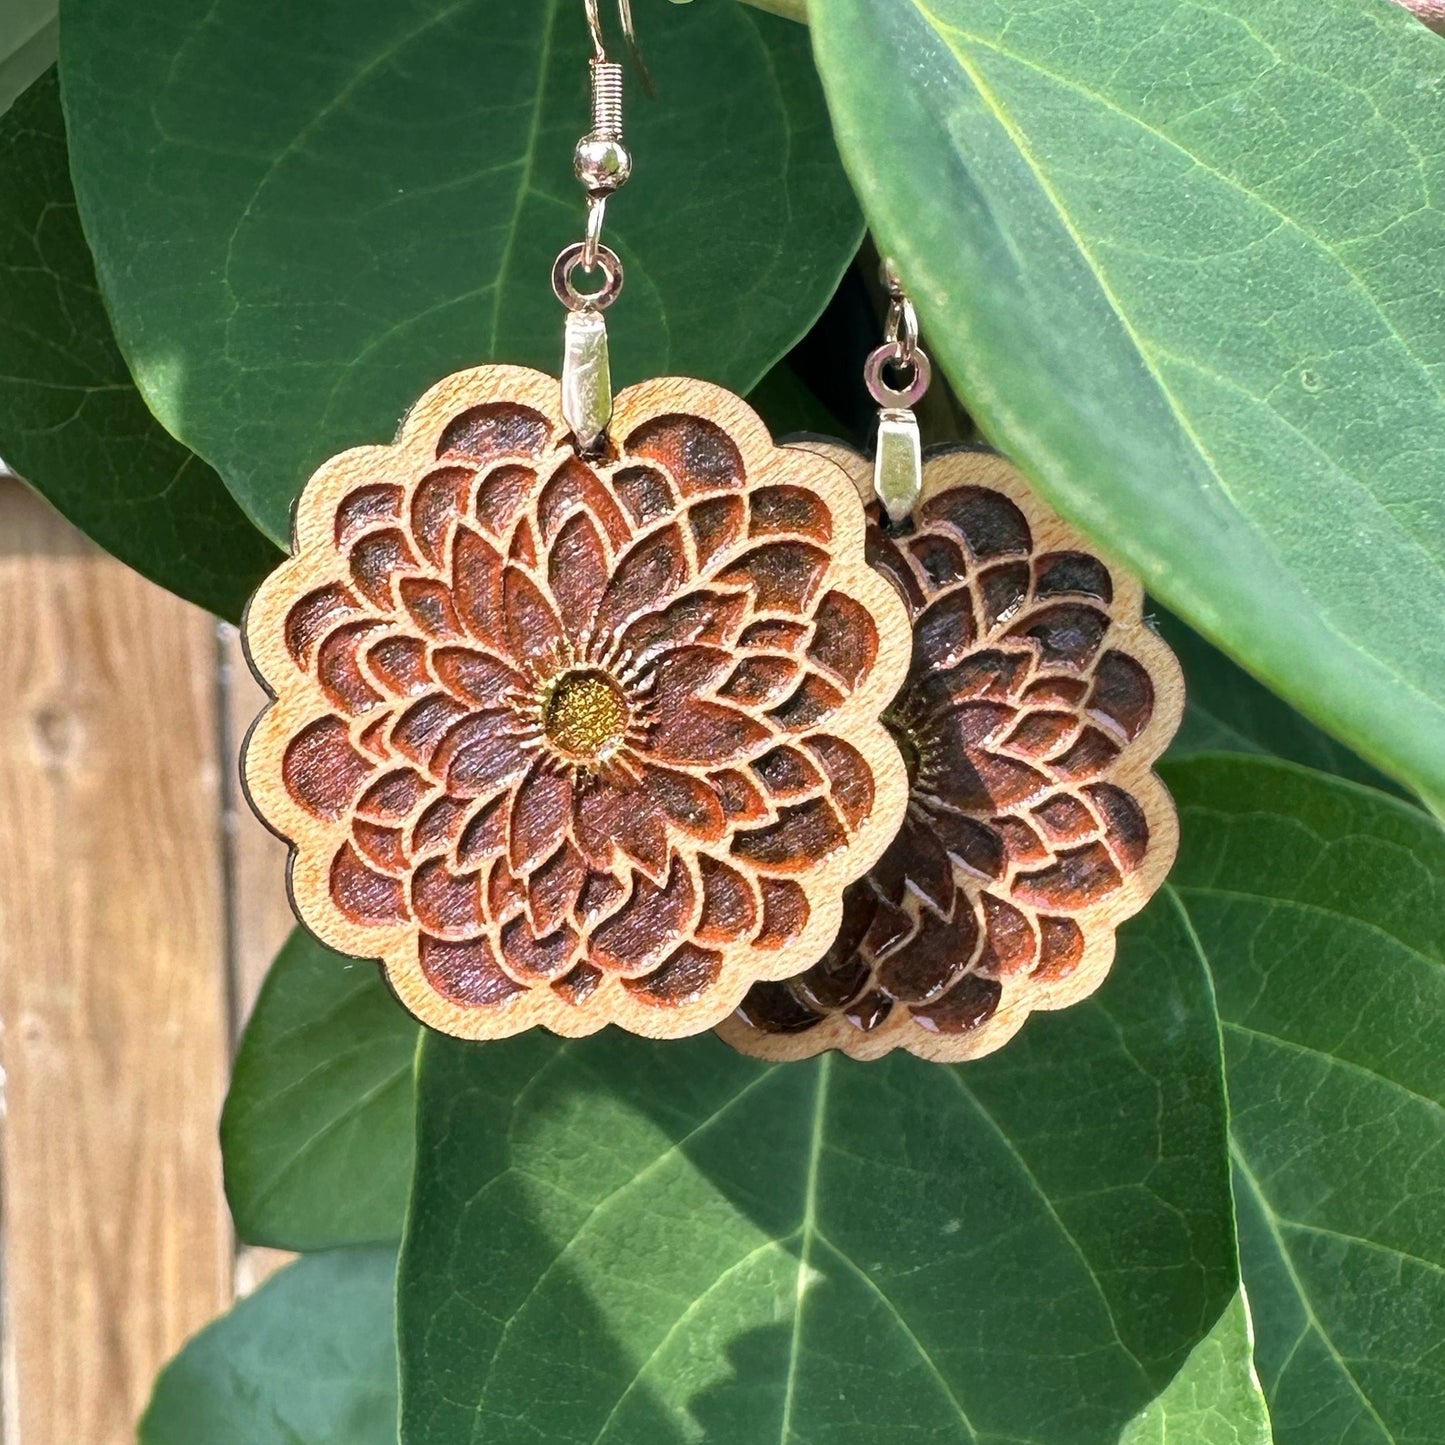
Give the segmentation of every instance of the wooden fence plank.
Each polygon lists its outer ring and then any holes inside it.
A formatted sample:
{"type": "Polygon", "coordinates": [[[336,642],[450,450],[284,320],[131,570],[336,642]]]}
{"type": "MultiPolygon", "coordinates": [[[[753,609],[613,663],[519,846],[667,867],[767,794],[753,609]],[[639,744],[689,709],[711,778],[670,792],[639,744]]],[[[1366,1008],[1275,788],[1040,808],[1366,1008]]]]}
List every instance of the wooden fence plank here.
{"type": "Polygon", "coordinates": [[[216,1129],[227,1059],[215,623],[106,558],[19,484],[0,480],[0,940],[0,1056],[7,1076],[3,1150],[3,1223],[11,1445],[119,1445],[130,1440],[156,1370],[189,1334],[226,1306],[232,1291],[232,1239],[220,1189],[216,1129]]]}

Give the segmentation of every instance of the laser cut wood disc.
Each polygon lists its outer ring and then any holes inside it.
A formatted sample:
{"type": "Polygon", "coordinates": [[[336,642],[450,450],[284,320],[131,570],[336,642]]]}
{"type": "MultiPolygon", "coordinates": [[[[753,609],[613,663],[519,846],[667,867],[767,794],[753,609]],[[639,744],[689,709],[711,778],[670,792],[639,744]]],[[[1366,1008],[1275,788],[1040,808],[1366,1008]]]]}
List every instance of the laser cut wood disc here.
{"type": "Polygon", "coordinates": [[[693,379],[648,381],[618,396],[604,458],[580,459],[562,420],[556,379],[500,365],[452,375],[416,404],[394,445],[347,451],[316,472],[297,505],[294,554],[259,589],[245,621],[249,657],[273,699],[248,738],[243,773],[254,807],[292,845],[291,884],[296,912],[324,942],[347,953],[381,959],[396,994],[426,1024],[459,1036],[494,1039],[537,1025],[574,1037],[612,1022],[649,1037],[679,1037],[711,1027],[733,1010],[753,981],[791,976],[820,958],[838,931],[844,887],[876,863],[901,823],[908,781],[897,747],[878,718],[906,671],[908,616],[892,585],[865,562],[863,509],[849,475],[821,456],[775,446],[757,416],[734,395],[693,379]]]}
{"type": "MultiPolygon", "coordinates": [[[[991,452],[955,448],[926,457],[922,494],[909,531],[885,532],[876,503],[869,507],[869,556],[906,599],[913,618],[913,666],[885,719],[900,740],[910,771],[909,813],[894,844],[867,877],[849,887],[840,935],[822,961],[797,978],[757,985],[718,1033],[740,1051],[770,1059],[798,1059],[832,1048],[866,1060],[901,1047],[930,1060],[953,1062],[988,1054],[1006,1042],[1034,1009],[1062,1009],[1098,988],[1113,961],[1115,932],[1161,885],[1177,853],[1177,818],[1171,798],[1151,768],[1179,726],[1184,700],[1182,674],[1170,649],[1142,619],[1143,589],[1129,574],[1105,565],[1067,524],[1048,510],[1009,463],[991,452]]],[[[839,444],[803,444],[849,468],[864,498],[871,496],[872,464],[839,444]]]]}

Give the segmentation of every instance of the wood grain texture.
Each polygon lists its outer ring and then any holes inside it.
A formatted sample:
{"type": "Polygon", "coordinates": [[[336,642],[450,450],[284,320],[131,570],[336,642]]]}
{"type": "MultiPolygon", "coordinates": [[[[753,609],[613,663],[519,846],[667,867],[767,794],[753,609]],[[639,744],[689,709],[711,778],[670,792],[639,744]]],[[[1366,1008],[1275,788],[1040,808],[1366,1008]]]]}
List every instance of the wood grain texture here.
{"type": "MultiPolygon", "coordinates": [[[[955,1063],[1001,1048],[1034,1009],[1061,1009],[1095,991],[1113,962],[1116,928],[1153,896],[1174,861],[1178,839],[1176,809],[1152,767],[1177,729],[1184,706],[1183,675],[1170,649],[1143,619],[1143,588],[1123,569],[1110,566],[1034,494],[1012,464],[988,450],[953,447],[927,456],[919,505],[902,527],[888,527],[876,503],[870,505],[870,556],[908,600],[913,630],[913,667],[885,718],[910,764],[909,812],[892,850],[848,892],[840,935],[819,964],[793,980],[758,985],[718,1032],[741,1051],[769,1059],[800,1059],[831,1048],[867,1060],[901,1047],[924,1058],[955,1063]]],[[[804,443],[847,467],[865,499],[872,491],[872,464],[837,443],[804,443]]]]}
{"type": "Polygon", "coordinates": [[[446,378],[414,407],[395,446],[362,448],[332,459],[309,481],[298,507],[294,555],[260,589],[245,622],[248,653],[276,703],[261,715],[247,748],[244,776],[260,813],[294,845],[290,887],[300,915],[321,939],[342,952],[384,959],[393,989],[428,1024],[463,1037],[501,1037],[538,1024],[571,1037],[614,1023],[649,1037],[678,1037],[714,1026],[755,980],[789,977],[818,959],[837,931],[844,887],[875,863],[895,833],[906,800],[903,761],[878,716],[901,683],[908,657],[906,613],[892,587],[866,565],[863,508],[848,475],[825,458],[776,445],[742,400],[704,382],[669,378],[632,387],[617,396],[605,456],[580,459],[561,418],[556,380],[518,367],[487,367],[446,378]]]}
{"type": "Polygon", "coordinates": [[[227,1058],[215,704],[215,638],[213,621],[105,557],[18,483],[0,480],[0,659],[8,696],[0,717],[0,1012],[6,1085],[3,1198],[8,1420],[23,1445],[118,1445],[129,1440],[158,1366],[231,1298],[231,1237],[221,1192],[215,1133],[227,1058]]]}

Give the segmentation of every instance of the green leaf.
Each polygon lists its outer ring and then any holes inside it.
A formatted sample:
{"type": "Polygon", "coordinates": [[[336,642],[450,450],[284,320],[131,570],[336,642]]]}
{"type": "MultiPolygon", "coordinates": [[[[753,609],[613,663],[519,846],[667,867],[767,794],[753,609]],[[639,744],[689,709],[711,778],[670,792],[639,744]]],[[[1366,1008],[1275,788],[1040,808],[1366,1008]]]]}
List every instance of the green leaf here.
{"type": "Polygon", "coordinates": [[[54,73],[39,80],[0,121],[0,455],[64,514],[114,555],[152,580],[220,614],[236,620],[251,590],[279,556],[244,516],[214,473],[168,435],[145,408],[117,349],[76,212],[67,168],[66,139],[54,73]]]}
{"type": "Polygon", "coordinates": [[[1158,629],[1178,656],[1185,673],[1187,702],[1183,722],[1170,748],[1170,757],[1179,758],[1205,753],[1238,752],[1278,757],[1397,794],[1402,792],[1398,785],[1318,728],[1177,619],[1166,614],[1156,618],[1158,629]]]}
{"type": "Polygon", "coordinates": [[[1445,45],[1387,0],[1139,0],[1111,7],[1091,0],[829,0],[813,7],[812,31],[842,153],[881,245],[908,278],[933,347],[987,435],[1019,461],[1063,512],[1138,570],[1155,595],[1338,737],[1445,809],[1445,412],[1445,149],[1439,144],[1445,45]]]}
{"type": "Polygon", "coordinates": [[[399,1238],[410,1183],[414,1129],[413,1063],[419,1029],[384,986],[377,966],[332,953],[298,928],[273,963],[243,1036],[221,1124],[226,1190],[239,1235],[249,1242],[303,1251],[399,1238]]]}
{"type": "Polygon", "coordinates": [[[1181,807],[1184,844],[1171,884],[1215,979],[1225,1042],[1245,1277],[1259,1335],[1257,1357],[1279,1445],[1405,1445],[1439,1440],[1445,1409],[1445,945],[1445,837],[1425,814],[1372,791],[1275,762],[1237,758],[1174,764],[1166,773],[1181,807]]]}
{"type": "Polygon", "coordinates": [[[58,0],[7,0],[4,12],[0,14],[0,114],[56,60],[58,0]]]}
{"type": "Polygon", "coordinates": [[[1001,1055],[958,1069],[898,1056],[867,1065],[836,1057],[773,1067],[734,1054],[710,1036],[664,1046],[620,1035],[567,1043],[535,1035],[478,1048],[428,1035],[419,1054],[418,1167],[399,1282],[404,1437],[409,1445],[619,1442],[918,1441],[1077,1445],[1110,1441],[1170,1379],[1236,1292],[1219,1049],[1207,978],[1174,910],[1165,906],[1131,924],[1114,976],[1099,996],[1064,1015],[1040,1016],[1001,1055]]]}
{"type": "Polygon", "coordinates": [[[160,1375],[138,1433],[139,1445],[396,1445],[396,1358],[393,1328],[394,1250],[347,1250],[303,1259],[289,1266],[192,1339],[160,1375]]]}
{"type": "MultiPolygon", "coordinates": [[[[447,371],[491,360],[558,368],[563,314],[547,281],[553,257],[583,232],[584,198],[572,174],[572,147],[587,126],[587,29],[577,0],[327,0],[219,0],[200,18],[189,0],[66,0],[63,75],[77,192],[121,342],[147,400],[171,431],[219,469],[249,512],[278,540],[288,535],[290,502],[311,468],[340,448],[389,439],[400,413],[447,371]]],[[[862,225],[839,164],[803,28],[734,4],[674,6],[642,0],[636,20],[662,100],[630,98],[626,128],[636,174],[607,210],[607,238],[626,263],[627,288],[608,315],[615,383],[677,371],[747,391],[812,323],[857,247],[862,225]]]]}
{"type": "Polygon", "coordinates": [[[1253,1336],[1247,1302],[1242,1292],[1236,1296],[1208,1336],[1195,1349],[1175,1380],[1120,1437],[1120,1445],[1272,1445],[1269,1414],[1252,1359],[1253,1336]]]}

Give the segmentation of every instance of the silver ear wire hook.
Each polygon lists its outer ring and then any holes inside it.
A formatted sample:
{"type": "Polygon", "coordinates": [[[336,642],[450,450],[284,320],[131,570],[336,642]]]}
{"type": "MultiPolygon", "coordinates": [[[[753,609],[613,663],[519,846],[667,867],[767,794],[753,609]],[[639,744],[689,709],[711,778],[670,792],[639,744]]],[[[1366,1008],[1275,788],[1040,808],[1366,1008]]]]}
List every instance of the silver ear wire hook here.
{"type": "MultiPolygon", "coordinates": [[[[633,159],[623,140],[624,67],[608,58],[599,0],[584,0],[584,10],[594,52],[590,61],[592,126],[574,150],[574,172],[587,193],[587,216],[583,240],[564,248],[553,267],[553,291],[568,309],[561,383],[563,414],[583,455],[605,449],[605,431],[611,416],[612,398],[606,327],[602,313],[620,293],[624,275],[619,257],[601,242],[607,201],[629,178],[633,159]],[[603,284],[593,291],[579,291],[572,276],[578,270],[602,273],[603,284]]],[[[623,35],[647,95],[655,94],[636,39],[630,0],[617,0],[623,35]]]]}

